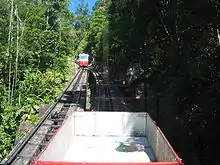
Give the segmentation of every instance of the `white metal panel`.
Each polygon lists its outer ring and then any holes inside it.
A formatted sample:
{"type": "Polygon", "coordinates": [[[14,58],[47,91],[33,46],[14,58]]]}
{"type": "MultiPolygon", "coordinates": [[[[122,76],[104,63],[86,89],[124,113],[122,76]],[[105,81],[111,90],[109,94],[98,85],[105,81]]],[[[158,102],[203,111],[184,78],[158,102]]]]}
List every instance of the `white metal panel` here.
{"type": "Polygon", "coordinates": [[[162,162],[166,161],[169,162],[173,162],[177,161],[177,154],[176,156],[172,149],[169,145],[167,139],[163,135],[161,131],[159,131],[159,130],[154,122],[148,114],[147,115],[147,120],[146,137],[147,137],[153,152],[157,161],[162,162]]]}
{"type": "Polygon", "coordinates": [[[94,115],[93,113],[89,114],[89,113],[80,112],[78,113],[74,113],[72,114],[73,126],[74,131],[73,131],[75,136],[88,136],[86,135],[92,136],[94,133],[95,126],[94,119],[94,115]]]}
{"type": "Polygon", "coordinates": [[[146,113],[126,113],[123,115],[123,119],[124,131],[125,136],[145,136],[146,134],[145,129],[146,131],[146,113]]]}
{"type": "Polygon", "coordinates": [[[75,132],[74,132],[76,136],[82,135],[87,136],[92,136],[90,135],[99,136],[145,136],[146,118],[146,114],[144,113],[133,113],[117,112],[111,113],[113,112],[80,112],[78,113],[74,113],[73,116],[75,132]]]}
{"type": "Polygon", "coordinates": [[[62,126],[52,139],[49,143],[47,147],[40,157],[40,160],[61,160],[65,156],[66,152],[72,144],[73,130],[72,125],[73,127],[73,122],[72,117],[68,117],[65,122],[62,126]]]}
{"type": "Polygon", "coordinates": [[[93,120],[95,127],[94,131],[94,135],[101,136],[123,136],[123,115],[122,115],[115,113],[95,113],[94,116],[94,122],[93,120]]]}

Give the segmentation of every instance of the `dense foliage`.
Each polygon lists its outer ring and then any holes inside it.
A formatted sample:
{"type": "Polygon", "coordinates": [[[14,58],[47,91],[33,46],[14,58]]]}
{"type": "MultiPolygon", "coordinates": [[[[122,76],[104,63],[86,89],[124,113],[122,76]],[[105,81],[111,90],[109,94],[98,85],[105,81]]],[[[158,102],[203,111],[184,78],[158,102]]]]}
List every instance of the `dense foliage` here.
{"type": "Polygon", "coordinates": [[[104,39],[108,30],[107,28],[108,23],[107,16],[107,3],[105,3],[109,1],[103,0],[98,0],[100,1],[96,1],[96,3],[91,14],[88,18],[88,10],[86,6],[82,0],[81,6],[80,4],[76,13],[76,18],[80,18],[78,22],[77,20],[75,26],[77,30],[77,32],[81,35],[78,35],[80,43],[77,46],[76,53],[80,53],[80,52],[84,51],[88,53],[99,61],[102,60],[103,54],[104,45],[103,44],[103,37],[104,39]]]}
{"type": "Polygon", "coordinates": [[[111,74],[115,76],[118,74],[123,75],[128,67],[134,65],[140,66],[143,81],[149,85],[149,90],[154,90],[163,97],[169,95],[173,96],[171,111],[164,112],[166,116],[173,116],[172,121],[159,122],[160,126],[164,131],[174,147],[187,164],[211,164],[218,163],[218,152],[216,152],[219,147],[218,141],[220,134],[218,127],[220,123],[220,105],[218,99],[220,95],[220,75],[219,71],[220,61],[219,62],[220,42],[219,25],[220,21],[219,14],[220,6],[219,1],[210,1],[206,0],[198,1],[191,1],[187,0],[173,1],[161,0],[153,1],[135,0],[131,1],[119,0],[97,0],[96,6],[93,11],[88,30],[84,43],[86,44],[85,49],[98,59],[108,59],[110,66],[111,74]],[[167,127],[174,128],[172,133],[167,130],[167,127]],[[108,46],[108,53],[103,49],[108,46]]]}
{"type": "Polygon", "coordinates": [[[25,0],[0,0],[0,38],[1,42],[0,47],[0,160],[4,158],[13,147],[19,124],[23,121],[28,120],[33,123],[37,121],[39,117],[38,109],[40,105],[52,102],[61,91],[71,77],[73,69],[73,53],[76,37],[74,26],[70,26],[75,20],[72,14],[68,9],[68,1],[66,0],[57,1],[53,0],[47,1],[25,0]]]}
{"type": "MultiPolygon", "coordinates": [[[[218,127],[220,120],[220,105],[218,100],[220,84],[219,77],[220,76],[219,69],[220,64],[219,57],[220,48],[219,45],[219,5],[217,1],[190,1],[185,0],[181,1],[132,1],[128,2],[122,1],[117,2],[113,1],[109,8],[109,16],[111,40],[110,56],[116,56],[115,64],[125,67],[129,64],[136,63],[140,63],[144,72],[144,76],[151,89],[153,89],[163,95],[171,94],[174,96],[172,113],[176,116],[177,122],[173,117],[173,122],[169,124],[171,128],[174,122],[179,126],[174,130],[173,137],[170,136],[173,145],[182,156],[187,164],[212,164],[218,162],[216,150],[219,146],[218,141],[220,134],[218,127]]],[[[163,129],[163,125],[168,125],[167,122],[160,125],[163,129]]]]}

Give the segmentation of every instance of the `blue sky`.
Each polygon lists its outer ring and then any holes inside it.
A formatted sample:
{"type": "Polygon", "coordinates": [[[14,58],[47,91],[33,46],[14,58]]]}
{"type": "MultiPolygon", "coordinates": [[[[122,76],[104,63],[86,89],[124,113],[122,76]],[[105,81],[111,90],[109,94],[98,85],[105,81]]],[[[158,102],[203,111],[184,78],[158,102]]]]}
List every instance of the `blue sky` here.
{"type": "MultiPolygon", "coordinates": [[[[79,5],[80,1],[81,0],[71,0],[71,4],[70,4],[69,8],[73,13],[75,11],[77,6],[79,5]]],[[[92,8],[94,5],[96,0],[84,0],[85,3],[88,3],[88,7],[90,12],[91,12],[92,8]]]]}

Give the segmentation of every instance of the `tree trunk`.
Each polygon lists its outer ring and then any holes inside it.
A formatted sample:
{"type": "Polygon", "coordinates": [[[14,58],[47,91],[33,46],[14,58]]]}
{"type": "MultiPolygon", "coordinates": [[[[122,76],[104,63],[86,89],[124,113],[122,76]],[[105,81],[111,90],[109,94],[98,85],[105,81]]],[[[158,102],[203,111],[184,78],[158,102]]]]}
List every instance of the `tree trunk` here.
{"type": "Polygon", "coordinates": [[[12,38],[11,34],[12,36],[13,22],[13,18],[14,4],[14,0],[11,0],[11,4],[10,19],[9,26],[8,41],[7,54],[6,54],[8,58],[9,66],[8,81],[8,103],[12,104],[11,103],[11,59],[10,50],[12,42],[12,38]]]}
{"type": "Polygon", "coordinates": [[[16,30],[16,38],[17,36],[16,41],[16,52],[15,67],[15,71],[13,79],[12,89],[11,96],[11,101],[13,101],[13,97],[14,91],[16,87],[17,81],[17,76],[18,64],[19,48],[19,25],[18,12],[18,8],[16,3],[15,8],[15,15],[17,16],[16,23],[17,24],[16,27],[17,27],[16,30]]]}

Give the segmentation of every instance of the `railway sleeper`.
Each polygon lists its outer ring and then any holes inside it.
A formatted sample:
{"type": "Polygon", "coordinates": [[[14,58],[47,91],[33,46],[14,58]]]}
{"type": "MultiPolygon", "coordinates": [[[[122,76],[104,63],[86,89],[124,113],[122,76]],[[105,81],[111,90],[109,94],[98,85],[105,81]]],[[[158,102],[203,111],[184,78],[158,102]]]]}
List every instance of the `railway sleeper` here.
{"type": "Polygon", "coordinates": [[[58,112],[55,112],[53,115],[53,117],[52,115],[50,119],[52,120],[50,121],[57,122],[64,120],[62,119],[65,118],[66,115],[69,109],[70,108],[63,110],[62,110],[58,112]]]}
{"type": "Polygon", "coordinates": [[[45,136],[46,141],[49,141],[52,137],[54,134],[52,133],[47,133],[45,136]]]}
{"type": "Polygon", "coordinates": [[[71,107],[67,107],[69,108],[63,109],[60,111],[59,110],[59,114],[62,113],[66,113],[69,109],[71,107]]]}
{"type": "Polygon", "coordinates": [[[42,151],[43,149],[44,151],[44,147],[45,148],[52,137],[53,136],[49,137],[45,137],[43,141],[37,146],[39,146],[38,151],[38,153],[42,151]]]}
{"type": "Polygon", "coordinates": [[[59,114],[59,118],[65,119],[67,112],[65,113],[59,114]]]}
{"type": "Polygon", "coordinates": [[[39,147],[43,149],[47,146],[48,143],[47,142],[39,144],[39,147]]]}
{"type": "Polygon", "coordinates": [[[58,118],[56,119],[52,119],[50,120],[54,122],[54,126],[55,125],[58,125],[56,124],[55,123],[63,122],[64,119],[62,118],[58,118]]]}
{"type": "Polygon", "coordinates": [[[56,117],[54,117],[51,119],[49,120],[53,121],[53,127],[60,126],[63,122],[65,118],[68,111],[64,112],[63,110],[63,112],[59,113],[61,112],[57,113],[56,117]]]}
{"type": "Polygon", "coordinates": [[[62,125],[53,125],[50,127],[57,129],[62,125]]]}
{"type": "Polygon", "coordinates": [[[68,110],[69,108],[68,106],[68,109],[64,110],[62,110],[58,112],[57,113],[55,118],[59,118],[59,115],[63,113],[65,114],[68,110]]]}
{"type": "Polygon", "coordinates": [[[62,107],[60,111],[58,112],[63,112],[68,111],[69,107],[70,109],[71,104],[68,104],[68,107],[62,107]]]}
{"type": "Polygon", "coordinates": [[[55,128],[51,128],[49,132],[49,133],[53,133],[53,134],[58,130],[55,128]]]}
{"type": "Polygon", "coordinates": [[[22,156],[18,156],[15,160],[11,165],[29,165],[31,161],[31,158],[26,158],[22,156]]]}
{"type": "Polygon", "coordinates": [[[62,108],[70,107],[71,105],[71,103],[67,102],[69,103],[65,103],[62,108]]]}
{"type": "MultiPolygon", "coordinates": [[[[35,154],[39,149],[39,145],[27,144],[27,145],[21,152],[18,157],[21,159],[24,158],[24,160],[30,159],[28,160],[31,161],[31,160],[35,155],[35,154]]],[[[15,163],[16,165],[18,164],[16,163],[15,163]]]]}
{"type": "Polygon", "coordinates": [[[37,135],[32,137],[32,138],[28,143],[28,144],[37,145],[41,143],[45,136],[45,134],[35,134],[37,135]]]}

